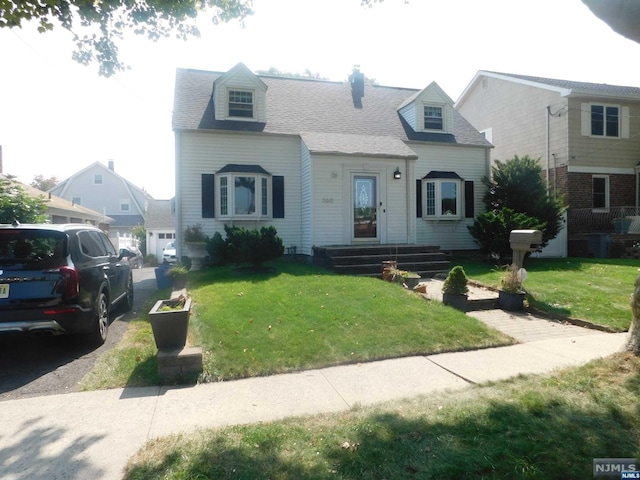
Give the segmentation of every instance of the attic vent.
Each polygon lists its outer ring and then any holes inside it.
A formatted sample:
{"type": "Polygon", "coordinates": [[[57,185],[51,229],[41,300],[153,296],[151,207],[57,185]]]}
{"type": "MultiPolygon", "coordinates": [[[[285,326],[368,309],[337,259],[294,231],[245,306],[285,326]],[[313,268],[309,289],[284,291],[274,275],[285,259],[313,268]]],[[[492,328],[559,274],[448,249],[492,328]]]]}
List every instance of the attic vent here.
{"type": "Polygon", "coordinates": [[[353,103],[356,108],[362,108],[362,97],[364,97],[364,74],[360,73],[359,66],[354,66],[353,70],[349,78],[351,84],[353,103]]]}

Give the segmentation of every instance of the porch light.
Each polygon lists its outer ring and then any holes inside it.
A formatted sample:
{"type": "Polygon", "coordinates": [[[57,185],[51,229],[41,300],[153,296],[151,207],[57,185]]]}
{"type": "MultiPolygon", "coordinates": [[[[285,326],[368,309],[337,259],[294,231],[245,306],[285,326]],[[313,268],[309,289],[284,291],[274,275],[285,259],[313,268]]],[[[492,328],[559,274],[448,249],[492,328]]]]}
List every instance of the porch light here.
{"type": "Polygon", "coordinates": [[[399,167],[397,167],[395,171],[393,173],[393,178],[396,179],[401,179],[401,170],[400,172],[399,167]]]}

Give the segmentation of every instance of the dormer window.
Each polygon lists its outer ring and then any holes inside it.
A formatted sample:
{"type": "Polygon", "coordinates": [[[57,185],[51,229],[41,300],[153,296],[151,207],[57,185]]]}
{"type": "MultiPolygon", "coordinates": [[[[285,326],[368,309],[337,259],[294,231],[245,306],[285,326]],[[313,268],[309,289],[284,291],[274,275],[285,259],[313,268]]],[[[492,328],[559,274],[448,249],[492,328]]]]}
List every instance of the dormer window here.
{"type": "Polygon", "coordinates": [[[229,108],[228,112],[229,117],[254,118],[254,96],[252,91],[242,90],[229,90],[229,108]]]}
{"type": "Polygon", "coordinates": [[[443,110],[442,106],[428,105],[424,105],[424,130],[443,130],[443,110]]]}

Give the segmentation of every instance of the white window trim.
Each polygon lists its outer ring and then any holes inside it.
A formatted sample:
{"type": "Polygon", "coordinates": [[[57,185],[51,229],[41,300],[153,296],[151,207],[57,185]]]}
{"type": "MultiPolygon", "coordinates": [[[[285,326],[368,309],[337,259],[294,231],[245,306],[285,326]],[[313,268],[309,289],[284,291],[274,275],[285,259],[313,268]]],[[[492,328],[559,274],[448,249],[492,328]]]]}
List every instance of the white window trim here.
{"type": "Polygon", "coordinates": [[[463,181],[461,180],[449,178],[443,178],[439,179],[423,179],[422,184],[422,190],[423,206],[422,210],[423,214],[423,219],[434,220],[439,220],[454,221],[461,220],[463,217],[462,207],[463,207],[462,199],[463,187],[463,181]],[[442,206],[442,183],[453,183],[457,184],[456,207],[457,214],[453,215],[449,214],[443,214],[441,210],[442,206]],[[435,207],[436,211],[434,215],[429,215],[427,212],[427,184],[432,183],[435,185],[435,207]]]}
{"type": "Polygon", "coordinates": [[[614,104],[610,104],[598,102],[593,102],[589,103],[581,103],[581,135],[597,139],[603,139],[614,140],[630,138],[629,123],[629,106],[614,104]],[[613,107],[618,107],[618,136],[594,135],[593,136],[591,126],[592,112],[592,106],[613,107]]]}
{"type": "Polygon", "coordinates": [[[605,180],[605,207],[592,207],[593,212],[600,213],[605,213],[609,212],[610,208],[610,177],[607,175],[592,175],[592,193],[591,198],[593,203],[593,194],[594,196],[593,187],[593,180],[597,178],[601,178],[605,180]]]}
{"type": "Polygon", "coordinates": [[[229,172],[216,175],[216,188],[215,190],[216,214],[219,218],[242,220],[270,219],[272,216],[272,206],[273,190],[271,176],[265,174],[255,173],[229,172]],[[235,214],[235,179],[238,177],[253,177],[255,180],[255,209],[254,213],[248,214],[235,214]],[[227,178],[227,213],[222,213],[222,193],[221,182],[223,178],[227,178]],[[266,179],[266,186],[267,190],[266,197],[266,209],[267,213],[263,215],[263,194],[262,190],[263,184],[262,179],[266,179]]]}
{"type": "Polygon", "coordinates": [[[226,117],[226,118],[235,120],[236,121],[256,121],[257,117],[256,112],[256,93],[254,89],[228,87],[227,90],[226,117]],[[234,116],[230,114],[231,95],[232,90],[234,92],[246,92],[251,93],[252,97],[252,117],[234,116]]]}
{"type": "Polygon", "coordinates": [[[446,105],[442,104],[426,102],[422,104],[421,114],[420,119],[421,117],[422,127],[423,131],[432,132],[437,132],[441,133],[446,132],[447,120],[447,112],[446,105]],[[442,115],[442,129],[436,129],[426,128],[424,114],[425,107],[436,107],[441,109],[442,115]]]}
{"type": "Polygon", "coordinates": [[[103,185],[104,183],[104,178],[102,174],[94,174],[93,179],[93,184],[96,185],[103,185]],[[99,177],[100,181],[98,183],[98,179],[99,177]]]}

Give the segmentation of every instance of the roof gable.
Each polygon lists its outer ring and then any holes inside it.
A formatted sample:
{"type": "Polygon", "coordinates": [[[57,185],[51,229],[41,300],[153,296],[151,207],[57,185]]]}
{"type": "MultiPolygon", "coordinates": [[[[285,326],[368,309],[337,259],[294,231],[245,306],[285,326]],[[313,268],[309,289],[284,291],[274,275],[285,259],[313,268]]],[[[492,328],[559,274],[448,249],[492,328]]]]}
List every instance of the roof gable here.
{"type": "MultiPolygon", "coordinates": [[[[219,120],[214,114],[215,105],[211,95],[211,85],[225,73],[182,69],[177,69],[176,76],[173,122],[173,131],[192,130],[247,130],[265,133],[295,135],[300,136],[301,132],[314,133],[384,136],[394,137],[406,141],[410,140],[398,110],[407,100],[422,95],[438,95],[444,105],[452,105],[451,99],[434,83],[423,90],[373,85],[365,85],[362,109],[354,106],[350,83],[298,78],[291,78],[260,75],[259,79],[267,88],[265,95],[266,113],[264,122],[238,122],[219,120]]],[[[446,140],[440,135],[431,136],[428,140],[416,137],[412,140],[453,143],[490,147],[486,139],[451,107],[451,133],[446,140]]]]}
{"type": "Polygon", "coordinates": [[[456,107],[462,105],[471,92],[479,85],[483,78],[494,78],[519,84],[556,92],[562,97],[571,96],[626,99],[640,100],[640,87],[621,86],[564,80],[515,74],[495,72],[479,70],[464,90],[456,102],[456,107]]]}

